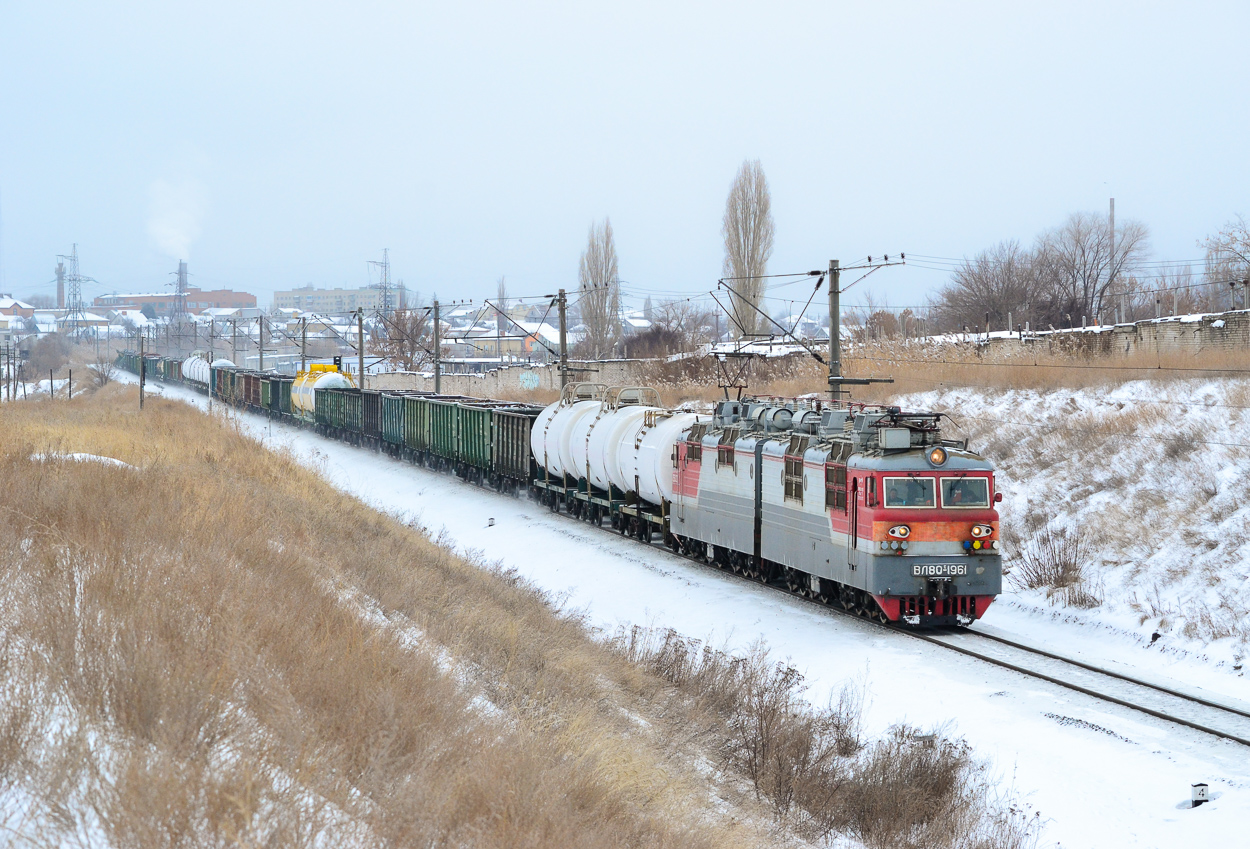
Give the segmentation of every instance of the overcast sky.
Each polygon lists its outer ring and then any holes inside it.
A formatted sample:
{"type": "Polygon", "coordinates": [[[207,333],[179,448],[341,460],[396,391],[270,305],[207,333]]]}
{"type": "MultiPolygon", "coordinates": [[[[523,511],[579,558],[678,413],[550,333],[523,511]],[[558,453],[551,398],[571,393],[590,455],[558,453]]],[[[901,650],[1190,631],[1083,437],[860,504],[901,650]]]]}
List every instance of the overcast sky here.
{"type": "MultiPolygon", "coordinates": [[[[770,272],[790,272],[904,250],[909,267],[879,272],[854,290],[893,305],[920,304],[948,275],[920,257],[960,257],[1008,237],[1027,241],[1076,210],[1104,211],[1114,195],[1118,216],[1148,224],[1156,259],[1200,258],[1196,242],[1239,213],[1250,213],[1246,44],[1248,3],[932,3],[385,3],[353,2],[71,3],[0,0],[0,289],[17,295],[52,294],[56,257],[78,243],[83,272],[101,283],[84,293],[161,290],[180,258],[189,260],[193,285],[251,290],[267,305],[275,288],[369,284],[369,265],[389,247],[395,278],[444,300],[490,296],[502,274],[514,296],[576,287],[578,258],[592,221],[611,216],[627,293],[661,296],[707,292],[722,271],[721,219],[730,182],[743,159],[760,159],[770,182],[777,236],[770,272]]],[[[805,298],[802,284],[776,290],[777,296],[805,298]]]]}

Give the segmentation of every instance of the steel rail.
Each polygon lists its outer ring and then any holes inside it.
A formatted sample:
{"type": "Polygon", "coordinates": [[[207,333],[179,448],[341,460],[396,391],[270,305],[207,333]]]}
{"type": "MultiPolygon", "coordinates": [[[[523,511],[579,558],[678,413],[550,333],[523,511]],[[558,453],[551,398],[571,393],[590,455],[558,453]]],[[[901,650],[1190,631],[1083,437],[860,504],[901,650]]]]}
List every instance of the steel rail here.
{"type": "Polygon", "coordinates": [[[969,630],[962,633],[998,642],[1020,650],[1036,654],[1110,677],[1115,678],[1192,702],[1250,719],[1250,711],[1244,711],[1238,708],[1208,700],[1202,697],[1172,689],[1110,670],[1088,664],[1081,661],[983,632],[969,630]]]}
{"type": "MultiPolygon", "coordinates": [[[[937,637],[908,630],[895,626],[887,626],[892,630],[1025,675],[1049,682],[1080,693],[1138,711],[1142,713],[1250,747],[1250,739],[1245,738],[1188,720],[1101,692],[998,658],[946,642],[937,637]]],[[[1212,704],[1190,696],[1161,688],[1065,658],[1051,655],[1055,659],[1076,665],[1109,677],[1120,678],[1153,689],[1161,689],[1183,700],[1200,703],[1226,712],[1245,716],[1242,712],[1222,705],[1212,704]]],[[[1017,646],[1026,651],[1033,651],[1027,647],[1017,646]]],[[[1037,654],[1048,654],[1039,650],[1037,654]]],[[[1010,641],[1000,641],[1013,645],[1010,641]]]]}

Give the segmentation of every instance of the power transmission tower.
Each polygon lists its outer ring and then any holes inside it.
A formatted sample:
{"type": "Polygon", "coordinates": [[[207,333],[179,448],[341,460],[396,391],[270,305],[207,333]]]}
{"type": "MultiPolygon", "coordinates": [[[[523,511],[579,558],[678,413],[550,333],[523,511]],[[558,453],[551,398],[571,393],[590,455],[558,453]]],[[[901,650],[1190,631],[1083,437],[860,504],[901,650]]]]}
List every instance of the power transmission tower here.
{"type": "Polygon", "coordinates": [[[188,271],[186,261],[180,261],[176,275],[174,307],[171,317],[174,321],[182,321],[187,315],[188,271]]]}
{"type": "Polygon", "coordinates": [[[86,319],[82,296],[82,282],[89,282],[96,283],[97,281],[80,273],[79,261],[76,242],[70,255],[57,255],[61,262],[58,266],[58,281],[64,273],[64,282],[67,287],[66,305],[68,312],[63,321],[63,325],[67,331],[75,333],[84,326],[86,319]],[[61,271],[64,263],[68,263],[68,274],[61,271]]]}
{"type": "Polygon", "coordinates": [[[394,309],[389,258],[389,249],[384,249],[384,257],[382,261],[369,261],[369,265],[379,267],[379,281],[376,286],[379,290],[379,311],[384,318],[389,319],[394,309]]]}

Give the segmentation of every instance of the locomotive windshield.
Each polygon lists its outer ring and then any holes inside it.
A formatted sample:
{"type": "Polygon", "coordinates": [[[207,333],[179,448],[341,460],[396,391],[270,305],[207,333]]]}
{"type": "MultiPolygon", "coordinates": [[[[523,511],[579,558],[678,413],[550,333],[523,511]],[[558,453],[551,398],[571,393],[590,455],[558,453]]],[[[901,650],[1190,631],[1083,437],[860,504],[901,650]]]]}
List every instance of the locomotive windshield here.
{"type": "Polygon", "coordinates": [[[989,506],[988,479],[980,477],[964,477],[960,478],[942,478],[941,485],[943,506],[947,508],[974,507],[984,508],[989,506]]]}
{"type": "Polygon", "coordinates": [[[909,477],[886,477],[884,481],[885,487],[885,507],[935,507],[935,481],[931,478],[909,477]]]}

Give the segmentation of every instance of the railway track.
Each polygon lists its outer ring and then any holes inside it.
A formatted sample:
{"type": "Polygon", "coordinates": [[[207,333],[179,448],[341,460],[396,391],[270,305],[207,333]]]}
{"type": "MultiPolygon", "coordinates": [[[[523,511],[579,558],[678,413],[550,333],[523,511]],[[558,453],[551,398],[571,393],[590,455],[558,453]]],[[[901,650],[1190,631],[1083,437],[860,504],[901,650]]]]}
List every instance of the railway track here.
{"type": "Polygon", "coordinates": [[[1237,704],[1235,699],[1220,700],[1183,692],[999,637],[971,630],[926,633],[893,627],[911,637],[1102,700],[1218,737],[1250,747],[1250,710],[1237,704]]]}

